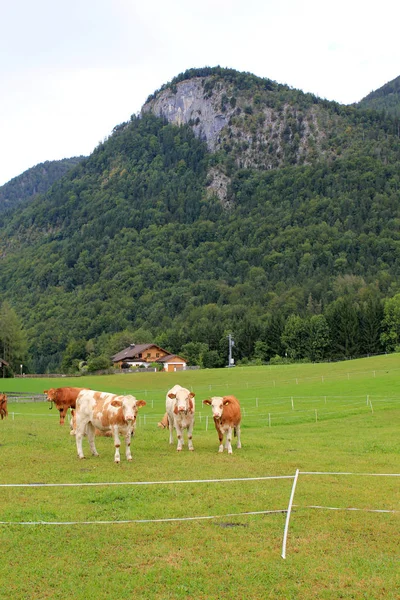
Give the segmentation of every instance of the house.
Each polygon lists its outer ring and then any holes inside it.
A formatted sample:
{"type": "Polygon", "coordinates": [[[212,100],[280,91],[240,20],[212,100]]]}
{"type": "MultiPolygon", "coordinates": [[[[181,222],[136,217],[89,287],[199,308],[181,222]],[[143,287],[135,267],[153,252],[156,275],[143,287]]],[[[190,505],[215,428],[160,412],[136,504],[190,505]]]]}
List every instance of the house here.
{"type": "Polygon", "coordinates": [[[150,343],[146,344],[131,344],[126,348],[113,356],[112,361],[115,367],[119,367],[121,369],[133,367],[142,367],[146,368],[152,363],[158,363],[163,366],[163,370],[168,372],[186,369],[187,364],[185,360],[177,355],[172,354],[155,344],[150,343]]]}

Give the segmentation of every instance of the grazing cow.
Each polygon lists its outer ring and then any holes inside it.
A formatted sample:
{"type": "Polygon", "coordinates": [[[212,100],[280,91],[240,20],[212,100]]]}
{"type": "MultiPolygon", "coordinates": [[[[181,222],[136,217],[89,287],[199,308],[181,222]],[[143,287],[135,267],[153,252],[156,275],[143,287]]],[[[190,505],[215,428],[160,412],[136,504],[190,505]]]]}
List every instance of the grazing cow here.
{"type": "Polygon", "coordinates": [[[175,427],[178,440],[177,451],[181,451],[184,441],[183,430],[187,428],[188,448],[190,451],[194,451],[192,439],[192,434],[194,425],[195,403],[194,399],[195,394],[184,388],[179,385],[175,385],[166,395],[166,409],[168,417],[170,437],[169,443],[173,445],[173,428],[175,427]]]}
{"type": "Polygon", "coordinates": [[[169,427],[169,424],[168,415],[166,412],[165,414],[160,422],[158,422],[157,426],[162,429],[165,429],[169,427]]]}
{"type": "Polygon", "coordinates": [[[224,448],[223,443],[223,437],[226,433],[226,440],[225,447],[230,455],[232,451],[231,441],[232,437],[232,430],[234,431],[234,435],[237,435],[237,448],[241,449],[240,432],[241,413],[239,401],[233,396],[225,396],[223,397],[213,397],[210,399],[205,399],[203,403],[211,406],[215,425],[219,439],[219,452],[223,452],[224,448]]]}
{"type": "Polygon", "coordinates": [[[2,421],[3,419],[3,418],[7,417],[8,413],[7,406],[7,398],[6,394],[2,393],[0,393],[0,414],[2,421]]]}
{"type": "Polygon", "coordinates": [[[125,436],[126,450],[126,457],[128,461],[132,460],[130,447],[131,437],[135,433],[137,412],[139,407],[146,405],[145,400],[138,400],[132,395],[122,396],[104,392],[84,390],[79,395],[76,402],[76,445],[79,458],[84,458],[82,446],[83,436],[87,433],[90,448],[93,455],[98,456],[95,444],[95,427],[103,432],[111,431],[114,439],[115,452],[114,461],[120,463],[120,445],[119,432],[125,436]]]}
{"type": "Polygon", "coordinates": [[[50,410],[54,401],[56,407],[60,414],[60,425],[64,425],[66,415],[69,408],[75,408],[76,404],[76,400],[79,392],[88,388],[63,387],[65,388],[52,388],[43,392],[47,395],[47,400],[51,403],[50,410]]]}

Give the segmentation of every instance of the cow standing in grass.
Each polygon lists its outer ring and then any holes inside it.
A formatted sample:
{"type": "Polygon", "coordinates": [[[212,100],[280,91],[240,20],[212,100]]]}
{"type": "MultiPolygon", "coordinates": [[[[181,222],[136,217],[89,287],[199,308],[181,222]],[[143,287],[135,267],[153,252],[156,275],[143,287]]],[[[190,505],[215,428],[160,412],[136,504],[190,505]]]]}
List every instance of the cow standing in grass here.
{"type": "Polygon", "coordinates": [[[166,396],[166,410],[168,417],[168,423],[170,435],[170,444],[173,444],[173,428],[175,428],[178,440],[177,451],[181,451],[184,443],[184,430],[187,429],[188,447],[190,451],[194,450],[192,439],[192,435],[194,424],[195,406],[194,393],[179,385],[176,385],[170,389],[166,396]]]}
{"type": "Polygon", "coordinates": [[[7,404],[7,398],[6,394],[2,393],[0,393],[0,414],[2,421],[3,419],[3,418],[7,417],[8,413],[7,404]]]}
{"type": "Polygon", "coordinates": [[[47,395],[47,399],[51,404],[50,409],[53,403],[57,406],[56,407],[60,414],[60,425],[64,425],[66,415],[69,408],[76,408],[76,400],[79,393],[86,388],[64,387],[62,388],[52,388],[43,392],[47,395]]]}
{"type": "Polygon", "coordinates": [[[78,457],[84,458],[82,443],[83,438],[86,432],[91,451],[94,456],[98,456],[95,444],[95,428],[103,432],[111,431],[114,439],[115,452],[114,461],[120,463],[120,444],[119,433],[124,434],[126,446],[126,459],[131,462],[132,458],[130,447],[131,439],[135,432],[137,411],[139,407],[146,405],[145,400],[138,400],[132,395],[123,396],[110,393],[87,390],[83,390],[78,396],[76,403],[76,442],[78,457]]]}
{"type": "Polygon", "coordinates": [[[205,399],[203,403],[212,407],[212,411],[215,427],[217,431],[219,439],[219,452],[223,452],[224,449],[223,442],[224,433],[226,436],[226,440],[225,447],[230,455],[232,452],[232,448],[231,444],[232,436],[232,431],[237,437],[237,448],[241,449],[240,432],[241,413],[239,401],[233,396],[225,396],[223,397],[213,397],[209,399],[205,399]]]}

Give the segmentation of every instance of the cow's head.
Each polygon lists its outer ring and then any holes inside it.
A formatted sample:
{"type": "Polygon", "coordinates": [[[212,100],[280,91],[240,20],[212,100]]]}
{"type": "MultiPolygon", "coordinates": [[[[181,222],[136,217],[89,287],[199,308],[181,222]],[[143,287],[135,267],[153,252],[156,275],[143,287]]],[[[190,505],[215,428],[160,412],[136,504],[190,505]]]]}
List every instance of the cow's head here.
{"type": "Polygon", "coordinates": [[[168,394],[168,398],[175,399],[174,414],[182,413],[186,413],[188,412],[193,413],[194,404],[193,403],[193,399],[195,396],[195,394],[184,389],[181,389],[176,392],[176,394],[172,393],[172,392],[168,394]]]}
{"type": "Polygon", "coordinates": [[[53,388],[52,388],[48,390],[44,390],[44,392],[42,393],[46,394],[47,398],[47,402],[48,401],[51,403],[50,408],[51,410],[54,402],[56,401],[57,397],[57,390],[53,388]]]}
{"type": "Polygon", "coordinates": [[[60,425],[64,425],[67,412],[69,407],[69,403],[64,403],[60,397],[59,399],[59,394],[58,389],[52,388],[43,392],[47,395],[47,399],[51,404],[49,409],[52,409],[54,402],[56,405],[56,407],[59,412],[60,416],[60,425]]]}
{"type": "Polygon", "coordinates": [[[2,393],[0,395],[0,413],[1,419],[5,418],[8,414],[7,405],[7,398],[6,394],[2,393]]]}
{"type": "Polygon", "coordinates": [[[219,418],[222,416],[223,412],[223,408],[231,402],[228,398],[218,397],[211,397],[213,398],[203,400],[203,404],[211,405],[212,409],[213,417],[215,418],[219,418]]]}
{"type": "Polygon", "coordinates": [[[136,421],[136,417],[138,409],[139,408],[146,405],[146,402],[143,400],[137,400],[134,396],[129,395],[125,396],[120,396],[113,400],[110,404],[113,407],[121,411],[121,416],[124,421],[133,423],[136,421]]]}

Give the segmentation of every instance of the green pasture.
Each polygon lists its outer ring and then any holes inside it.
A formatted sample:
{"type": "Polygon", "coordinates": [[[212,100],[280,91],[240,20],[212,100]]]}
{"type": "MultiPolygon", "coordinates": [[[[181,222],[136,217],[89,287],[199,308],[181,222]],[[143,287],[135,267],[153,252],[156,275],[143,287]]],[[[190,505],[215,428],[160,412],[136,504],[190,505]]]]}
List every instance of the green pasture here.
{"type": "Polygon", "coordinates": [[[221,599],[229,596],[242,599],[398,599],[400,587],[400,476],[400,455],[399,419],[400,415],[399,354],[341,363],[138,374],[77,378],[0,380],[0,390],[9,394],[9,416],[0,423],[0,538],[4,567],[0,572],[0,598],[66,598],[221,599]],[[148,403],[142,408],[132,449],[133,463],[126,462],[122,443],[120,466],[113,463],[113,441],[103,437],[95,439],[100,458],[92,457],[84,439],[85,461],[77,460],[74,436],[70,436],[68,426],[59,427],[57,411],[46,402],[26,401],[49,387],[72,385],[120,393],[132,393],[148,403]],[[195,451],[178,453],[168,442],[168,433],[156,427],[164,411],[166,391],[176,383],[192,388],[196,395],[195,451]],[[217,453],[218,443],[209,408],[202,405],[203,398],[230,393],[237,395],[243,408],[242,448],[231,455],[217,453]],[[300,471],[288,533],[286,561],[281,556],[286,513],[296,468],[300,471]]]}

